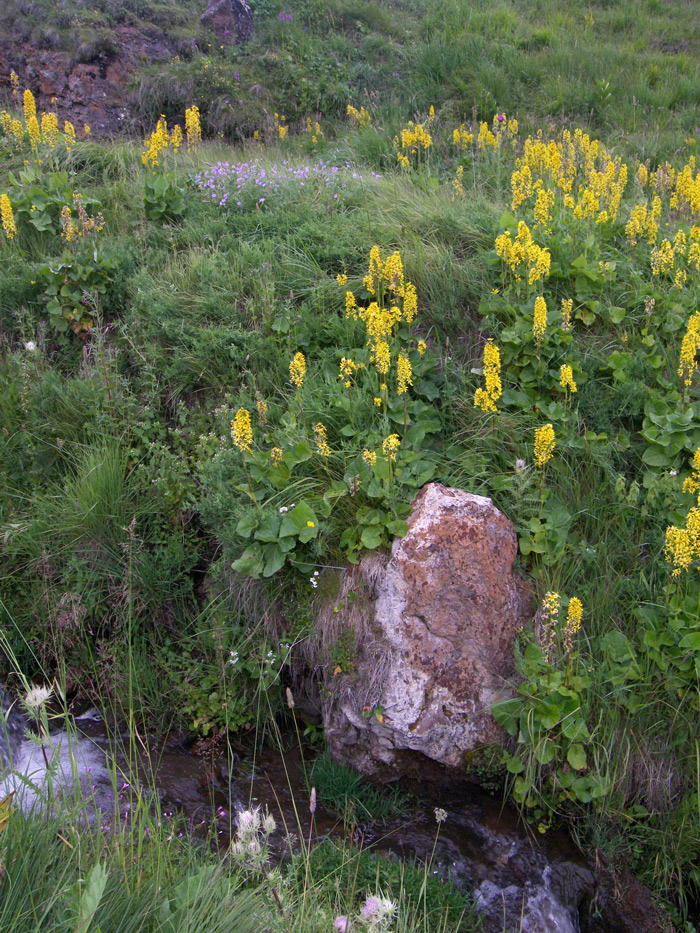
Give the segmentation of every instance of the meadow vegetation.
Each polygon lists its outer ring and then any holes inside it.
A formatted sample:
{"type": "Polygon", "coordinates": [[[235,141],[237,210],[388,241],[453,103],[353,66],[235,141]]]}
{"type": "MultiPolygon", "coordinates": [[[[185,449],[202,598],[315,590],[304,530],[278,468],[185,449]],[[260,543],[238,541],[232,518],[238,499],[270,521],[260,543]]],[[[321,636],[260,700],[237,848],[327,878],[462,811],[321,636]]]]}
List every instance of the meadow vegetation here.
{"type": "MultiPolygon", "coordinates": [[[[334,571],[401,536],[415,492],[432,479],[487,496],[516,524],[522,570],[528,573],[541,608],[516,645],[517,694],[493,711],[512,739],[504,750],[487,750],[498,784],[542,833],[564,820],[585,849],[630,866],[681,923],[691,923],[700,895],[700,748],[697,723],[700,700],[700,384],[700,217],[698,11],[693,2],[520,2],[304,0],[289,6],[258,0],[255,37],[247,47],[210,48],[191,5],[180,3],[187,55],[137,74],[132,100],[147,129],[144,141],[99,142],[35,108],[33,96],[14,86],[1,116],[0,238],[0,525],[3,568],[0,622],[11,656],[4,673],[59,680],[165,732],[174,719],[197,734],[216,737],[288,716],[284,688],[297,676],[318,596],[333,598],[334,571]]],[[[353,631],[343,629],[342,622],[319,675],[326,690],[353,669],[353,631]]],[[[147,891],[184,883],[174,862],[165,881],[155,856],[147,891]]],[[[51,837],[66,871],[76,881],[75,856],[51,837]]],[[[264,866],[238,866],[248,880],[266,882],[264,866]]],[[[405,908],[405,930],[428,923],[405,908]]],[[[322,908],[351,914],[361,901],[322,908]]],[[[23,863],[6,855],[8,873],[23,863]]]]}

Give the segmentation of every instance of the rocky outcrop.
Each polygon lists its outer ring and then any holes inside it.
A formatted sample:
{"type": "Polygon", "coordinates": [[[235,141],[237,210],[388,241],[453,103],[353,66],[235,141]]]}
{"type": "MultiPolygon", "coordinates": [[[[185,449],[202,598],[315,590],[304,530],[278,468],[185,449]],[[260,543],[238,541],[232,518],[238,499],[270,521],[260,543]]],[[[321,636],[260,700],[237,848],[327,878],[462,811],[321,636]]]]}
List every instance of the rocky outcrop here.
{"type": "Polygon", "coordinates": [[[465,754],[502,736],[490,712],[491,705],[505,695],[507,679],[513,675],[513,642],[516,631],[530,616],[530,599],[524,584],[512,573],[518,540],[511,523],[488,499],[434,483],[426,486],[416,498],[405,538],[395,541],[389,562],[373,583],[372,623],[364,628],[372,633],[371,641],[361,636],[355,685],[349,677],[324,705],[324,726],[332,754],[366,773],[404,774],[411,753],[417,752],[445,766],[462,767],[465,754]],[[372,677],[373,689],[367,693],[361,680],[372,677]],[[380,677],[371,674],[379,666],[380,677]]]}
{"type": "Polygon", "coordinates": [[[121,134],[130,126],[131,118],[128,102],[127,86],[137,67],[146,62],[168,61],[177,50],[165,36],[147,34],[143,31],[129,26],[121,26],[112,30],[110,42],[85,43],[77,49],[74,56],[65,51],[37,48],[31,45],[0,45],[0,84],[9,89],[11,70],[18,74],[21,88],[28,87],[35,94],[38,110],[57,112],[61,128],[65,120],[72,121],[79,136],[84,125],[89,125],[94,136],[109,137],[121,134]]]}
{"type": "Polygon", "coordinates": [[[200,19],[202,26],[213,31],[222,44],[228,45],[235,41],[238,44],[244,44],[253,34],[253,12],[247,0],[210,0],[207,9],[200,19]]]}

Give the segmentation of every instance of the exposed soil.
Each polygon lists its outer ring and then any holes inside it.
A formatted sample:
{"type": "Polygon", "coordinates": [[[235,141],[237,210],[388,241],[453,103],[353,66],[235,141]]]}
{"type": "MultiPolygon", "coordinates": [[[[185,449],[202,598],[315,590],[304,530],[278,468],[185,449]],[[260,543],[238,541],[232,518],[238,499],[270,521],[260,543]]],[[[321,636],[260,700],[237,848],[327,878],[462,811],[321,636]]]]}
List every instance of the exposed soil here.
{"type": "Polygon", "coordinates": [[[0,88],[11,90],[10,74],[13,69],[19,77],[20,88],[28,87],[36,97],[38,109],[57,111],[60,123],[68,119],[74,124],[79,136],[84,125],[89,125],[92,134],[102,138],[123,135],[135,129],[135,119],[129,108],[127,91],[130,80],[140,65],[168,60],[178,52],[170,38],[154,31],[152,36],[133,26],[123,25],[112,30],[112,41],[101,48],[96,46],[89,53],[90,61],[75,61],[75,55],[63,50],[41,49],[26,43],[14,45],[8,41],[0,42],[0,88]]]}

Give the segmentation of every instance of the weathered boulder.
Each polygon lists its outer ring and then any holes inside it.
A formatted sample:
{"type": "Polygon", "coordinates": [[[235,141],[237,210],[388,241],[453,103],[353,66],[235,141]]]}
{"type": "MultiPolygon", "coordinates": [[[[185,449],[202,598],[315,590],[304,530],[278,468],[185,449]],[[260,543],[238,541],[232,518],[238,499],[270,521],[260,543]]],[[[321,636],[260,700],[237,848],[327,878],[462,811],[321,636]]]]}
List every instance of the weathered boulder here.
{"type": "Polygon", "coordinates": [[[511,522],[486,498],[433,483],[425,487],[415,501],[404,539],[394,541],[390,560],[373,582],[372,622],[364,628],[372,637],[360,637],[356,679],[331,692],[323,710],[326,735],[332,754],[364,772],[388,776],[408,771],[409,752],[418,752],[443,765],[458,768],[463,765],[465,754],[503,735],[489,711],[493,703],[507,695],[506,682],[513,673],[513,641],[517,630],[528,618],[532,604],[527,590],[512,570],[517,551],[517,538],[511,522]]]}
{"type": "Polygon", "coordinates": [[[247,0],[210,0],[207,9],[200,19],[202,26],[213,31],[222,44],[228,45],[235,41],[238,44],[244,44],[253,34],[253,12],[247,0]]]}

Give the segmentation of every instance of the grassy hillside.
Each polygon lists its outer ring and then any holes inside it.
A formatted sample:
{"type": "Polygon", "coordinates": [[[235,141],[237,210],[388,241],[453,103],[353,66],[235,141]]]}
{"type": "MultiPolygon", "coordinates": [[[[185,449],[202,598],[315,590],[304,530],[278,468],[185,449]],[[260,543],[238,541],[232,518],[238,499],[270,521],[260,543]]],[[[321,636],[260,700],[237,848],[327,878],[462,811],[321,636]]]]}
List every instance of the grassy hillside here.
{"type": "MultiPolygon", "coordinates": [[[[631,866],[683,922],[695,916],[698,893],[698,731],[700,400],[697,370],[700,232],[698,9],[695,3],[483,3],[446,0],[394,3],[300,1],[292,4],[256,3],[256,35],[247,47],[206,48],[193,4],[134,6],[133,17],[180,33],[190,50],[172,62],[142,68],[129,92],[148,139],[101,143],[31,115],[31,101],[9,91],[2,141],[0,280],[0,543],[4,568],[0,612],[7,673],[18,670],[136,708],[137,719],[165,729],[175,715],[191,730],[214,737],[279,714],[285,687],[309,658],[314,601],[334,598],[335,569],[400,535],[415,491],[432,478],[491,497],[517,526],[521,563],[543,608],[517,647],[519,694],[496,712],[513,739],[506,749],[487,750],[492,775],[541,830],[567,819],[585,847],[631,866]]],[[[353,675],[354,632],[347,630],[315,657],[320,682],[329,689],[353,675]]],[[[69,53],[76,41],[75,16],[91,31],[97,15],[67,3],[62,20],[49,4],[44,15],[69,53]]]]}

